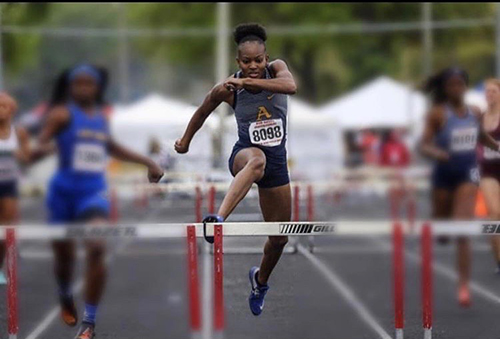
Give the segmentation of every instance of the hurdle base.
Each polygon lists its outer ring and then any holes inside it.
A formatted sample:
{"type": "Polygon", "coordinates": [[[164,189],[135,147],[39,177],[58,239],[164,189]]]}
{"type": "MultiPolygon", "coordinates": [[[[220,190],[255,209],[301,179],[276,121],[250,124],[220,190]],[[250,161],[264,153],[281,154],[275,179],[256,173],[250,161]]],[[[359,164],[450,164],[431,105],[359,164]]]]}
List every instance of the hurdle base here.
{"type": "Polygon", "coordinates": [[[395,331],[395,339],[404,339],[404,332],[402,328],[396,328],[395,331]]]}
{"type": "Polygon", "coordinates": [[[432,328],[424,328],[424,339],[431,339],[432,337],[432,328]]]}

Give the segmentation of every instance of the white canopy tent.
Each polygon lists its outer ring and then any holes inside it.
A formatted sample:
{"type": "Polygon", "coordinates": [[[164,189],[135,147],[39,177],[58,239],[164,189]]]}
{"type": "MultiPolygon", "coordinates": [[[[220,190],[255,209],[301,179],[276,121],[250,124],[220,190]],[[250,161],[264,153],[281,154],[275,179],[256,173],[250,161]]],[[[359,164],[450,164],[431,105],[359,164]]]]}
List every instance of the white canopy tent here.
{"type": "MultiPolygon", "coordinates": [[[[298,99],[290,97],[288,104],[288,137],[287,148],[291,174],[294,180],[313,180],[328,179],[330,174],[343,165],[344,152],[342,138],[339,127],[334,118],[320,113],[312,106],[298,99]]],[[[237,131],[236,122],[234,116],[230,116],[225,120],[224,153],[228,158],[234,144],[237,140],[237,131]]]]}
{"type": "MultiPolygon", "coordinates": [[[[153,138],[157,138],[168,153],[174,154],[173,146],[176,139],[181,137],[190,119],[197,107],[172,99],[166,98],[158,94],[152,94],[131,105],[116,107],[111,120],[111,130],[117,141],[134,150],[144,154],[148,152],[149,143],[153,138]]],[[[176,171],[203,172],[210,168],[212,160],[212,148],[211,129],[216,125],[215,117],[210,117],[194,138],[188,154],[176,157],[176,171]]]]}
{"type": "Polygon", "coordinates": [[[405,128],[410,132],[407,137],[407,141],[412,148],[421,134],[425,117],[426,107],[426,97],[421,93],[404,84],[398,82],[386,76],[382,76],[339,98],[330,102],[322,107],[321,112],[336,119],[343,130],[357,130],[365,128],[405,128]]]}
{"type": "Polygon", "coordinates": [[[343,96],[339,99],[334,100],[324,106],[321,111],[336,118],[340,125],[344,129],[377,128],[384,128],[409,127],[413,124],[422,121],[426,107],[426,103],[425,96],[409,87],[390,78],[382,76],[343,96]]]}
{"type": "MultiPolygon", "coordinates": [[[[335,118],[343,130],[355,130],[365,128],[406,128],[411,132],[410,141],[414,141],[419,138],[423,127],[427,105],[426,98],[422,93],[388,77],[382,76],[339,98],[328,103],[321,108],[321,112],[335,118]]],[[[466,94],[466,102],[471,105],[476,105],[485,111],[486,105],[484,92],[476,90],[469,90],[466,94]]]]}

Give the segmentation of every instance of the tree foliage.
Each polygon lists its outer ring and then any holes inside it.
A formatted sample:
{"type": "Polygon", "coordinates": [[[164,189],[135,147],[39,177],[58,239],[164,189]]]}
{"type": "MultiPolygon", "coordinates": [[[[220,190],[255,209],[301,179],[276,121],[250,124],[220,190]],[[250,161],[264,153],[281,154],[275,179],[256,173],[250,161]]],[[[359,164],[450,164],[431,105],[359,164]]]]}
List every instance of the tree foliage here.
{"type": "MultiPolygon", "coordinates": [[[[419,84],[423,79],[423,59],[422,34],[420,30],[384,32],[339,33],[292,36],[272,33],[276,27],[306,28],[311,26],[409,22],[420,22],[422,14],[421,4],[415,3],[236,3],[231,5],[231,26],[244,22],[259,22],[270,29],[268,50],[272,58],[281,58],[287,61],[299,81],[299,96],[317,103],[323,102],[380,75],[387,75],[408,83],[419,84]]],[[[3,4],[2,25],[85,28],[119,28],[123,18],[128,28],[147,29],[178,29],[193,28],[211,31],[216,27],[216,5],[212,3],[141,4],[79,4],[34,3],[32,4],[3,4]]],[[[201,96],[213,83],[215,59],[215,38],[208,33],[201,36],[181,37],[132,37],[128,39],[131,82],[134,97],[152,91],[158,91],[195,102],[201,100],[201,96]]],[[[76,62],[86,61],[104,64],[115,74],[119,72],[120,46],[117,37],[59,37],[36,34],[6,34],[2,36],[4,62],[7,75],[7,87],[24,96],[27,102],[35,102],[47,95],[47,85],[60,69],[76,62]]],[[[493,25],[434,30],[433,68],[437,69],[454,64],[463,66],[470,72],[472,82],[476,83],[495,74],[495,33],[493,25]]],[[[484,3],[473,4],[439,3],[433,5],[433,20],[478,19],[494,19],[495,5],[484,3]]],[[[114,76],[111,94],[116,101],[119,77],[114,76]]],[[[228,73],[235,70],[235,63],[228,64],[228,73]]],[[[236,55],[231,41],[231,60],[236,55]]]]}

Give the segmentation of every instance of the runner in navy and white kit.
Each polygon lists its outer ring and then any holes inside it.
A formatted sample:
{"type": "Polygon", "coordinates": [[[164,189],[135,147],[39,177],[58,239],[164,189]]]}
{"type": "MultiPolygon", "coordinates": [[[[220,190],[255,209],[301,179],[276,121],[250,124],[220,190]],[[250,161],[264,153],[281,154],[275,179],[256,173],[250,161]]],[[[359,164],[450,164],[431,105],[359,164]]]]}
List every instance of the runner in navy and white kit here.
{"type": "MultiPolygon", "coordinates": [[[[176,141],[175,150],[179,153],[186,153],[193,137],[203,124],[205,119],[224,101],[233,107],[238,127],[238,140],[229,159],[229,169],[234,179],[216,215],[206,217],[205,222],[220,222],[226,219],[251,188],[254,182],[258,185],[261,210],[265,221],[291,221],[291,194],[287,164],[286,142],[287,130],[287,95],[296,93],[295,81],[285,62],[281,60],[269,61],[265,43],[267,37],[265,29],[257,24],[242,24],[235,29],[234,36],[238,49],[236,60],[240,70],[221,84],[215,86],[193,116],[182,138],[176,141]]],[[[277,263],[287,242],[287,237],[269,237],[264,249],[264,254],[260,267],[251,267],[249,274],[251,289],[249,303],[251,311],[254,315],[260,315],[264,305],[264,298],[269,288],[267,284],[269,276],[277,263]]]]}
{"type": "MultiPolygon", "coordinates": [[[[483,194],[488,213],[488,217],[492,220],[500,220],[500,152],[481,145],[479,150],[480,162],[480,173],[481,175],[480,188],[483,194]]],[[[482,123],[484,128],[495,140],[500,141],[500,80],[496,79],[488,79],[485,83],[485,89],[486,99],[488,106],[483,116],[482,123]]],[[[491,236],[491,241],[492,249],[497,267],[497,273],[500,273],[500,236],[491,236]]]]}
{"type": "MultiPolygon", "coordinates": [[[[478,108],[465,105],[465,95],[468,83],[468,75],[464,70],[457,68],[449,68],[442,71],[428,80],[425,87],[426,92],[432,96],[433,104],[427,116],[424,132],[420,149],[423,155],[427,156],[435,161],[432,177],[432,193],[433,219],[473,220],[476,195],[480,177],[478,167],[476,146],[480,143],[494,150],[499,150],[499,145],[490,135],[485,132],[481,122],[481,114],[478,108]]],[[[468,238],[458,237],[458,259],[459,281],[458,298],[460,305],[465,307],[470,305],[470,294],[468,285],[470,272],[470,251],[468,238]]]]}

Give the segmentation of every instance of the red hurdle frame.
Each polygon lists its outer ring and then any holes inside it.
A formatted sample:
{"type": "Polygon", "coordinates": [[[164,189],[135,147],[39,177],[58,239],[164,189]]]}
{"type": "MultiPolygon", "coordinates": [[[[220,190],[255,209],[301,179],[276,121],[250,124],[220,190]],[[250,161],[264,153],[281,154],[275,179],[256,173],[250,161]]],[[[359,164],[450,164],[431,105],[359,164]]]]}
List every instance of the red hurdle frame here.
{"type": "Polygon", "coordinates": [[[405,276],[404,253],[404,234],[402,224],[396,221],[393,226],[393,280],[394,284],[393,288],[394,296],[394,308],[395,336],[396,339],[403,339],[404,323],[404,298],[405,276]]]}
{"type": "Polygon", "coordinates": [[[199,280],[198,269],[196,228],[193,224],[189,226],[187,226],[187,244],[188,254],[187,252],[188,262],[189,303],[190,327],[192,332],[201,332],[201,320],[200,301],[199,280]]]}
{"type": "Polygon", "coordinates": [[[422,226],[421,241],[421,253],[422,259],[421,263],[422,305],[422,317],[424,333],[424,339],[430,339],[432,336],[432,326],[433,316],[432,312],[433,308],[433,296],[432,261],[432,235],[431,226],[429,221],[422,226]]]}
{"type": "Polygon", "coordinates": [[[214,329],[216,333],[223,333],[225,323],[224,318],[224,306],[223,283],[223,225],[215,225],[214,228],[214,329]]]}
{"type": "Polygon", "coordinates": [[[17,338],[19,328],[18,321],[18,316],[17,277],[17,255],[16,236],[14,228],[6,228],[6,249],[7,279],[7,285],[8,319],[8,329],[9,339],[13,339],[17,338]]]}

